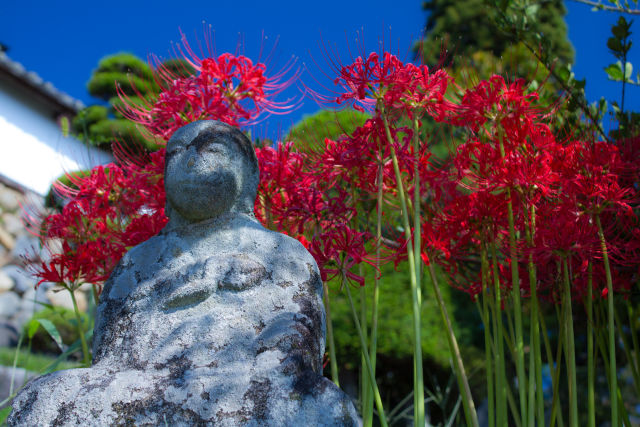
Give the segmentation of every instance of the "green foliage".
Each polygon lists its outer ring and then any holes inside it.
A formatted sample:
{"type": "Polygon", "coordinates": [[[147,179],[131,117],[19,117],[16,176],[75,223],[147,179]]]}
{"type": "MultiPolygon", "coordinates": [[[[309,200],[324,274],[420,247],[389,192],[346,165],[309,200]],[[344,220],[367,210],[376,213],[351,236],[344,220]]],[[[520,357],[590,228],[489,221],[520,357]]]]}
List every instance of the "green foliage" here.
{"type": "MultiPolygon", "coordinates": [[[[70,345],[79,339],[76,327],[76,317],[73,310],[60,307],[47,307],[36,313],[32,318],[24,327],[25,336],[31,339],[31,350],[38,353],[59,354],[70,345]]],[[[88,320],[87,314],[83,313],[81,315],[85,324],[88,320]]]]}
{"type": "Polygon", "coordinates": [[[617,62],[604,68],[610,80],[622,82],[623,80],[627,83],[634,84],[640,84],[640,74],[637,81],[632,80],[633,67],[630,62],[626,62],[623,69],[621,61],[617,61],[617,62]]]}
{"type": "Polygon", "coordinates": [[[617,23],[611,29],[613,36],[607,40],[607,46],[612,54],[619,61],[606,67],[605,71],[610,79],[616,81],[633,84],[640,84],[640,74],[635,82],[632,77],[633,69],[633,65],[626,60],[632,45],[632,41],[630,37],[632,33],[630,30],[632,22],[629,22],[621,15],[617,23]]]}
{"type": "Polygon", "coordinates": [[[148,93],[158,87],[155,84],[151,67],[144,61],[132,54],[123,52],[107,56],[100,60],[98,67],[93,73],[91,78],[87,84],[87,88],[90,94],[96,98],[100,98],[106,101],[113,97],[116,93],[115,88],[115,83],[120,84],[122,90],[126,93],[133,93],[133,87],[143,93],[148,93]]]}
{"type": "MultiPolygon", "coordinates": [[[[42,372],[56,360],[55,356],[48,355],[29,352],[27,349],[21,349],[18,354],[17,367],[25,369],[32,372],[42,372]]],[[[5,366],[13,366],[14,359],[16,356],[16,348],[0,347],[0,365],[5,366]]],[[[69,369],[79,367],[77,363],[69,361],[59,363],[55,370],[69,369]]]]}
{"type": "Polygon", "coordinates": [[[324,149],[324,138],[335,140],[344,134],[351,134],[355,129],[363,124],[371,115],[351,109],[343,109],[345,110],[334,111],[322,110],[310,115],[305,115],[302,120],[293,126],[289,132],[287,139],[293,142],[296,150],[303,152],[318,151],[324,149]]]}
{"type": "Polygon", "coordinates": [[[93,96],[107,100],[113,96],[113,91],[114,87],[120,87],[123,93],[130,95],[135,95],[137,90],[144,93],[149,91],[147,87],[151,82],[135,75],[128,74],[113,71],[109,72],[103,72],[95,73],[91,79],[87,84],[87,89],[93,96]]]}
{"type": "MultiPolygon", "coordinates": [[[[65,202],[63,198],[58,195],[55,191],[52,185],[44,199],[45,207],[50,208],[61,210],[63,207],[65,202]]],[[[90,173],[89,169],[84,171],[80,171],[72,172],[68,174],[66,173],[57,178],[55,181],[67,187],[76,188],[76,187],[72,182],[70,176],[79,178],[88,176],[90,173]]]]}
{"type": "Polygon", "coordinates": [[[124,94],[135,100],[138,94],[147,95],[154,93],[158,88],[153,77],[153,72],[150,66],[140,59],[130,53],[119,53],[102,58],[87,85],[88,91],[92,96],[109,102],[109,106],[101,105],[94,105],[81,110],[72,121],[72,130],[77,137],[95,146],[110,150],[112,141],[117,140],[127,145],[140,146],[147,150],[158,149],[135,125],[124,119],[117,109],[123,105],[118,96],[117,85],[124,94]]]}
{"type": "Polygon", "coordinates": [[[64,116],[62,116],[59,122],[63,137],[68,137],[70,133],[70,122],[68,117],[64,116]]]}
{"type": "Polygon", "coordinates": [[[636,74],[636,80],[633,79],[633,65],[627,61],[632,44],[630,37],[632,33],[631,28],[633,21],[627,21],[624,16],[620,16],[616,24],[611,27],[612,36],[607,41],[607,46],[612,54],[618,61],[604,68],[610,80],[621,82],[621,95],[620,102],[615,101],[611,102],[614,117],[618,123],[618,128],[611,131],[612,138],[623,138],[636,135],[640,127],[640,113],[631,111],[625,111],[624,107],[626,87],[628,84],[635,85],[640,85],[640,74],[636,74]]]}
{"type": "MultiPolygon", "coordinates": [[[[415,48],[426,64],[433,66],[444,60],[446,65],[452,60],[454,65],[464,60],[474,53],[480,51],[489,53],[499,59],[506,50],[519,41],[512,32],[506,31],[503,21],[507,19],[513,24],[526,25],[529,32],[537,34],[544,34],[545,48],[549,55],[558,58],[564,63],[571,63],[573,59],[573,49],[567,37],[567,28],[563,18],[566,12],[562,0],[553,0],[545,2],[542,8],[538,4],[520,1],[508,2],[498,2],[490,0],[431,0],[423,3],[423,9],[429,13],[426,25],[426,37],[417,44],[415,48]]],[[[536,61],[529,56],[529,61],[536,61]]]]}
{"type": "MultiPolygon", "coordinates": [[[[395,270],[392,264],[387,264],[382,267],[382,278],[380,286],[379,313],[378,353],[380,357],[399,360],[412,357],[412,348],[408,345],[412,340],[412,303],[408,268],[404,263],[395,270]]],[[[477,353],[471,348],[481,343],[482,335],[481,322],[475,306],[468,295],[449,286],[443,286],[449,281],[445,275],[439,273],[438,277],[442,294],[451,316],[454,330],[463,354],[471,355],[477,353]]],[[[432,364],[445,372],[449,371],[450,354],[444,328],[429,279],[425,275],[423,279],[422,328],[422,343],[424,356],[432,364]]],[[[347,297],[344,291],[340,291],[340,285],[336,279],[329,283],[330,295],[338,362],[350,369],[359,365],[359,348],[356,331],[347,297]]],[[[371,307],[374,281],[374,269],[368,268],[366,274],[365,290],[367,307],[371,307]]],[[[361,291],[353,288],[352,293],[356,300],[361,291]]],[[[354,301],[358,308],[360,302],[354,301]]]]}
{"type": "MultiPolygon", "coordinates": [[[[143,105],[154,98],[160,89],[154,77],[154,70],[143,60],[130,53],[118,53],[102,58],[87,84],[88,91],[91,95],[108,103],[107,105],[93,105],[82,110],[72,119],[71,127],[74,134],[81,139],[95,146],[108,150],[116,139],[122,144],[143,149],[147,151],[156,151],[160,146],[142,129],[124,118],[121,112],[124,108],[124,103],[120,98],[118,91],[126,95],[128,105],[143,105]]],[[[194,68],[185,61],[180,59],[171,59],[159,65],[164,69],[176,75],[183,76],[191,75],[195,72],[194,68]]]]}

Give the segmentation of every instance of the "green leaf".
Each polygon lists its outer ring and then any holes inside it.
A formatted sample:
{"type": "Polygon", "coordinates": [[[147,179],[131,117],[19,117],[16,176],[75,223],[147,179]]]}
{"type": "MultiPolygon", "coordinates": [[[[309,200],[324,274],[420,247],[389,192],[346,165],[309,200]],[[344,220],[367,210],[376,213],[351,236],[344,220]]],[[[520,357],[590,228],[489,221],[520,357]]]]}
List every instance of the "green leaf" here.
{"type": "Polygon", "coordinates": [[[568,81],[570,77],[571,73],[569,68],[565,68],[563,67],[558,69],[558,74],[559,78],[563,81],[568,81]]]}
{"type": "Polygon", "coordinates": [[[63,115],[60,119],[60,124],[62,133],[65,138],[69,136],[70,132],[70,122],[68,117],[64,116],[63,115]]]}
{"type": "Polygon", "coordinates": [[[535,20],[535,18],[540,6],[539,4],[530,4],[532,5],[528,5],[525,9],[525,15],[532,20],[535,20]]]}
{"type": "Polygon", "coordinates": [[[601,98],[599,101],[599,107],[600,112],[604,114],[605,111],[606,113],[607,107],[607,102],[605,98],[601,98]]]}
{"type": "Polygon", "coordinates": [[[62,340],[59,332],[53,323],[47,319],[41,318],[37,320],[40,324],[49,334],[54,340],[62,352],[65,350],[65,346],[62,340]]]}
{"type": "Polygon", "coordinates": [[[0,423],[2,423],[3,424],[6,420],[12,409],[12,406],[8,406],[0,410],[0,423]]]}
{"type": "Polygon", "coordinates": [[[618,61],[617,63],[611,64],[605,68],[604,69],[608,76],[610,80],[618,81],[622,81],[623,77],[622,66],[621,68],[621,63],[618,61]]]}
{"type": "Polygon", "coordinates": [[[621,112],[619,104],[615,101],[612,102],[612,107],[615,113],[621,112]]]}
{"type": "Polygon", "coordinates": [[[27,332],[29,340],[30,338],[31,340],[39,328],[40,325],[37,319],[31,319],[28,324],[28,328],[27,332]]]}
{"type": "Polygon", "coordinates": [[[622,44],[619,39],[618,39],[614,37],[610,37],[607,41],[607,47],[611,50],[614,55],[614,56],[618,57],[618,55],[623,53],[624,50],[622,44]]]}
{"type": "Polygon", "coordinates": [[[624,16],[620,16],[618,21],[616,25],[612,26],[611,30],[614,36],[619,39],[624,39],[630,35],[629,28],[630,30],[630,23],[627,22],[624,16]]]}
{"type": "MultiPolygon", "coordinates": [[[[53,372],[60,363],[64,361],[72,354],[77,351],[81,349],[81,340],[78,338],[75,342],[70,345],[68,349],[58,356],[41,374],[44,375],[53,372]]],[[[89,329],[85,334],[85,340],[90,341],[93,334],[93,329],[89,329]]]]}
{"type": "Polygon", "coordinates": [[[625,70],[624,74],[625,80],[630,81],[632,82],[631,75],[632,77],[633,68],[632,64],[630,62],[626,62],[625,66],[625,70]]]}

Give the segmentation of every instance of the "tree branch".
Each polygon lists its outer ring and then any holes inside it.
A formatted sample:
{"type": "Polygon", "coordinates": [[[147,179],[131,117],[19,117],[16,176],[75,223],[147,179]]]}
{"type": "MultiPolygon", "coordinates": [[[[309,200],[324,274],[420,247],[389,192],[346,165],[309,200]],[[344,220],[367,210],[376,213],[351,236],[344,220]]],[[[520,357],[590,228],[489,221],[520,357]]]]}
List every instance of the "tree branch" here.
{"type": "Polygon", "coordinates": [[[584,0],[572,0],[575,2],[581,3],[595,7],[601,10],[613,12],[618,12],[625,13],[631,15],[640,15],[640,9],[635,9],[625,8],[620,6],[616,6],[604,5],[600,1],[584,0]]]}

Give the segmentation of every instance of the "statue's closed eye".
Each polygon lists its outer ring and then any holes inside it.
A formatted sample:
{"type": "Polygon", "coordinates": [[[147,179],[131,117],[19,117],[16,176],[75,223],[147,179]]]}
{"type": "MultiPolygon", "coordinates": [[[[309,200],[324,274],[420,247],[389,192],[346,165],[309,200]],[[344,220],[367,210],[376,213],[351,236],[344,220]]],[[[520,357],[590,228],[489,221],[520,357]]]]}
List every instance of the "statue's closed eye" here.
{"type": "Polygon", "coordinates": [[[214,143],[210,144],[209,144],[202,149],[201,151],[213,153],[226,153],[225,147],[220,144],[214,143]]]}
{"type": "Polygon", "coordinates": [[[165,161],[167,161],[176,154],[180,152],[180,151],[184,151],[185,147],[183,146],[175,146],[170,150],[166,152],[165,157],[165,161]]]}

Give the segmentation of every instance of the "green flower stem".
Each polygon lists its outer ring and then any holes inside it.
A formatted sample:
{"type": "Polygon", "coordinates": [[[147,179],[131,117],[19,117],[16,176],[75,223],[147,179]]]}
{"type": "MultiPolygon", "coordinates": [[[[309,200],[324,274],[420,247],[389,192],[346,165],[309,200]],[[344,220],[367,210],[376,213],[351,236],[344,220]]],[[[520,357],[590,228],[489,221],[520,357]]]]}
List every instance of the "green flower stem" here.
{"type": "Polygon", "coordinates": [[[349,287],[350,286],[343,277],[343,285],[346,290],[350,305],[353,317],[361,344],[361,350],[364,356],[368,375],[369,375],[369,380],[372,388],[380,422],[383,427],[387,427],[388,426],[378,387],[375,379],[365,340],[360,324],[355,306],[351,294],[349,287]]]}
{"type": "MultiPolygon", "coordinates": [[[[633,353],[636,358],[629,361],[636,367],[636,372],[640,372],[640,348],[638,340],[638,332],[635,326],[635,314],[634,309],[632,305],[628,299],[626,302],[628,314],[629,324],[633,347],[633,353]]],[[[640,396],[640,381],[636,381],[636,388],[639,398],[640,396]]]]}
{"type": "Polygon", "coordinates": [[[456,338],[453,332],[453,328],[438,286],[433,263],[429,263],[428,268],[433,286],[434,293],[439,307],[443,322],[447,329],[447,336],[449,347],[453,357],[453,364],[458,382],[459,389],[461,394],[467,425],[478,427],[478,421],[473,399],[456,338]]]}
{"type": "Polygon", "coordinates": [[[333,331],[333,327],[328,287],[327,283],[323,282],[323,287],[324,303],[326,314],[327,336],[329,350],[330,366],[332,381],[339,387],[339,383],[338,368],[335,350],[335,343],[333,331]]]}
{"type": "Polygon", "coordinates": [[[482,309],[480,310],[484,326],[485,356],[487,387],[488,411],[488,423],[489,427],[496,426],[495,422],[494,375],[493,365],[494,361],[493,356],[495,352],[492,348],[491,326],[489,322],[489,313],[488,300],[489,296],[487,287],[488,275],[488,260],[486,247],[483,245],[481,253],[481,267],[482,289],[482,309]]]}
{"type": "MultiPolygon", "coordinates": [[[[562,353],[562,344],[563,336],[560,329],[559,333],[557,352],[555,360],[554,360],[548,335],[544,316],[539,316],[540,325],[542,331],[543,341],[545,345],[546,355],[552,378],[552,386],[553,390],[552,395],[552,411],[550,421],[550,426],[554,427],[558,404],[558,388],[561,364],[559,364],[562,353]]],[[[558,414],[558,426],[563,427],[564,425],[563,419],[561,411],[558,414]]]]}
{"type": "Polygon", "coordinates": [[[498,342],[501,338],[503,334],[498,329],[498,322],[497,318],[502,314],[496,309],[495,290],[492,296],[495,298],[489,298],[488,304],[491,311],[492,328],[493,332],[492,337],[492,348],[494,352],[494,384],[495,414],[496,426],[499,426],[501,420],[506,420],[506,409],[504,409],[505,401],[500,398],[502,394],[504,377],[500,375],[505,371],[501,371],[500,355],[498,346],[498,342]]]}
{"type": "MultiPolygon", "coordinates": [[[[367,419],[367,408],[371,396],[370,393],[371,387],[368,380],[369,376],[366,372],[366,366],[364,357],[361,353],[361,376],[360,374],[361,382],[361,408],[363,416],[363,426],[372,426],[372,419],[367,419]]],[[[366,300],[366,291],[365,287],[360,287],[359,291],[360,305],[360,323],[363,330],[363,334],[366,342],[368,342],[368,336],[366,300]]],[[[358,267],[360,276],[363,276],[363,267],[361,263],[358,267]]]]}
{"type": "MultiPolygon", "coordinates": [[[[607,346],[606,339],[603,334],[596,334],[597,343],[600,350],[605,368],[605,372],[608,383],[611,385],[611,380],[609,359],[607,346]]],[[[632,427],[632,425],[630,421],[622,398],[621,393],[619,388],[617,388],[615,394],[617,398],[616,400],[618,404],[618,413],[622,419],[622,422],[625,426],[632,427]]],[[[610,400],[613,402],[613,399],[610,400]]]]}
{"type": "MultiPolygon", "coordinates": [[[[413,248],[414,252],[413,255],[415,267],[416,291],[416,298],[418,303],[418,307],[422,308],[421,284],[422,270],[422,266],[420,253],[421,247],[421,217],[420,212],[419,169],[418,165],[419,155],[418,121],[414,117],[413,124],[414,164],[414,197],[413,204],[408,197],[409,209],[413,214],[414,228],[413,235],[414,239],[413,248]]],[[[420,422],[424,421],[424,410],[420,407],[414,407],[414,418],[420,422]],[[423,411],[422,415],[419,411],[423,411]]],[[[419,359],[415,358],[414,363],[421,363],[422,358],[419,359]]],[[[418,372],[418,369],[414,369],[415,376],[418,372]]]]}
{"type": "Polygon", "coordinates": [[[617,385],[616,348],[615,339],[614,304],[614,297],[611,274],[605,237],[601,223],[599,214],[595,214],[595,218],[598,229],[598,233],[601,246],[603,262],[605,269],[607,287],[608,293],[607,297],[608,309],[608,321],[609,343],[610,365],[609,365],[611,381],[610,380],[611,409],[611,422],[613,426],[617,426],[618,422],[617,385]]]}
{"type": "Polygon", "coordinates": [[[593,318],[593,282],[592,265],[589,261],[588,268],[587,295],[587,315],[588,319],[587,328],[587,352],[588,388],[588,427],[595,427],[595,388],[594,390],[595,374],[594,347],[593,338],[594,329],[593,318]]]}
{"type": "Polygon", "coordinates": [[[419,156],[419,122],[417,118],[413,118],[413,123],[414,165],[414,195],[413,208],[414,230],[414,257],[416,268],[416,283],[418,294],[418,301],[420,305],[422,301],[421,290],[422,267],[421,258],[421,224],[420,193],[419,156]]]}
{"type": "Polygon", "coordinates": [[[384,107],[382,104],[380,107],[387,139],[391,153],[395,177],[397,182],[398,194],[401,203],[402,221],[407,242],[407,249],[412,297],[414,360],[414,402],[415,412],[414,425],[423,427],[425,423],[424,400],[424,382],[422,365],[421,328],[421,308],[417,284],[416,271],[416,262],[414,255],[408,209],[402,179],[402,175],[400,171],[397,157],[387,118],[384,111],[384,107]]]}
{"type": "Polygon", "coordinates": [[[92,284],[91,287],[94,300],[95,307],[97,307],[99,303],[99,294],[97,288],[98,290],[98,285],[92,284]]]}
{"type": "MultiPolygon", "coordinates": [[[[533,353],[533,349],[530,345],[529,364],[528,401],[527,416],[528,414],[527,426],[535,426],[535,417],[536,413],[534,409],[536,403],[535,400],[536,396],[535,391],[535,359],[533,353]]],[[[532,326],[533,324],[533,318],[532,321],[532,326]]],[[[533,329],[533,326],[530,328],[533,329]]]]}
{"type": "Polygon", "coordinates": [[[83,363],[86,367],[90,366],[91,362],[91,357],[86,340],[84,332],[82,325],[82,319],[78,309],[77,303],[74,292],[69,288],[67,288],[71,296],[77,323],[77,331],[80,337],[83,354],[83,363]]]}
{"type": "Polygon", "coordinates": [[[494,285],[493,287],[495,296],[494,317],[495,321],[494,330],[494,337],[496,353],[496,425],[501,426],[507,425],[507,409],[505,405],[507,401],[507,387],[504,354],[504,336],[502,318],[502,311],[501,290],[500,286],[495,242],[491,242],[490,246],[492,259],[494,285]]]}
{"type": "Polygon", "coordinates": [[[568,372],[569,403],[570,411],[570,423],[571,427],[578,427],[578,412],[577,389],[576,373],[575,352],[571,295],[570,281],[566,256],[563,260],[563,282],[564,286],[563,293],[564,301],[563,303],[565,312],[564,323],[566,337],[565,344],[566,360],[568,372]]]}
{"type": "MultiPolygon", "coordinates": [[[[512,414],[513,419],[516,427],[522,427],[521,421],[520,420],[521,418],[512,392],[510,388],[507,388],[507,401],[512,414]]],[[[509,424],[504,424],[507,425],[509,424]]]]}
{"type": "Polygon", "coordinates": [[[615,311],[615,319],[617,330],[621,340],[628,363],[632,376],[637,395],[640,395],[640,387],[639,389],[640,378],[636,369],[635,362],[631,351],[631,347],[621,327],[622,323],[619,316],[619,312],[615,311]]]}
{"type": "MultiPolygon", "coordinates": [[[[514,304],[515,330],[516,374],[517,372],[521,417],[524,425],[526,420],[526,382],[524,354],[524,344],[522,322],[522,313],[520,284],[518,266],[518,258],[516,242],[516,237],[511,189],[506,188],[508,216],[509,238],[509,251],[512,279],[512,293],[514,304]]],[[[498,131],[501,158],[505,158],[502,129],[500,127],[498,131]]]]}
{"type": "MultiPolygon", "coordinates": [[[[533,254],[529,252],[527,265],[528,269],[531,296],[530,301],[531,306],[530,347],[529,389],[528,425],[535,426],[535,417],[537,417],[539,426],[544,424],[544,399],[542,391],[542,363],[540,337],[540,332],[538,318],[539,314],[539,304],[537,296],[537,273],[535,265],[533,261],[533,254]]],[[[534,244],[535,220],[535,205],[532,205],[530,209],[524,208],[525,212],[529,212],[531,226],[525,219],[525,229],[528,248],[532,248],[534,244]]]]}
{"type": "MultiPolygon", "coordinates": [[[[383,191],[383,170],[382,159],[380,158],[380,162],[378,166],[377,183],[378,184],[376,218],[376,253],[374,283],[372,307],[372,315],[369,353],[371,362],[372,370],[375,376],[376,369],[377,349],[378,313],[378,307],[380,283],[380,266],[382,239],[382,225],[383,191]]],[[[372,420],[373,416],[373,396],[370,396],[366,409],[366,418],[372,420]]],[[[380,152],[380,157],[383,155],[380,152]]]]}

